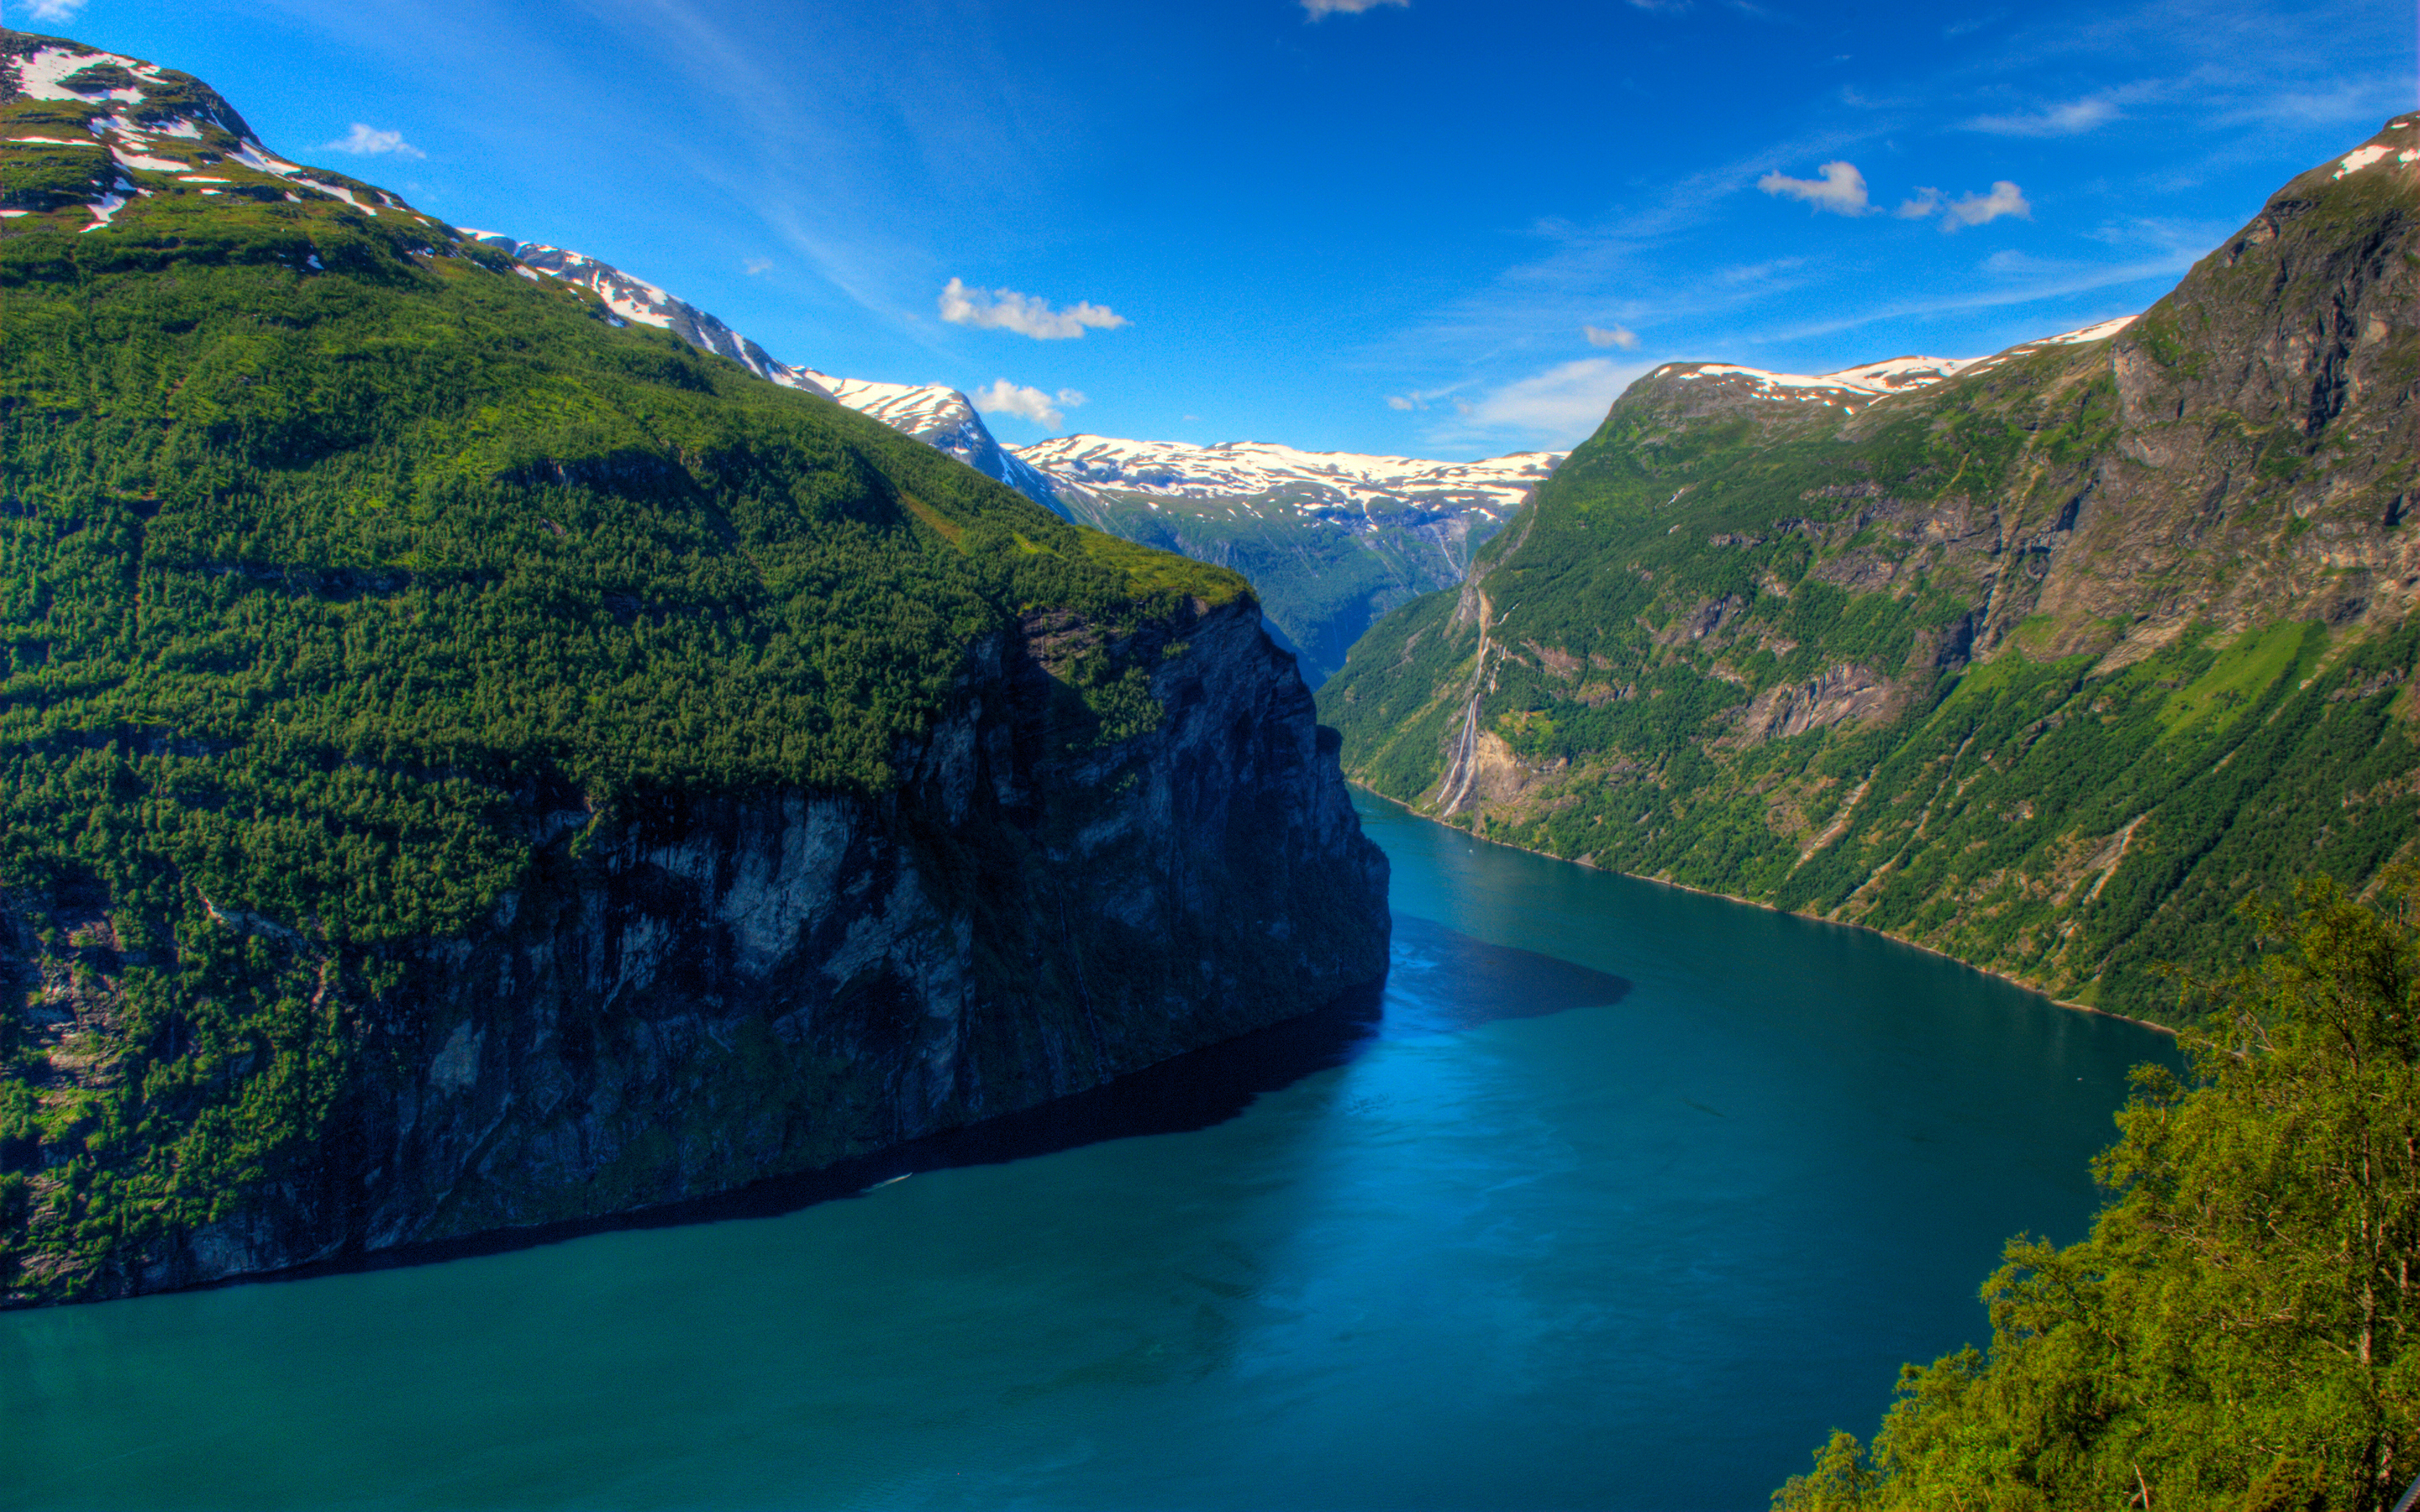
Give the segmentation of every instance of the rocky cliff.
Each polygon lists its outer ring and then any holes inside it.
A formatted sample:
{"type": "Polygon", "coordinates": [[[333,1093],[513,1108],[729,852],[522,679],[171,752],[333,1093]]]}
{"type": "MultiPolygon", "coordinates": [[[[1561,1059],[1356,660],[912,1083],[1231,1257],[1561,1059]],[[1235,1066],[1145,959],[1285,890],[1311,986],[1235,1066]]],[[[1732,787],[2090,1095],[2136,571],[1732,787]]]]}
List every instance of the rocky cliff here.
{"type": "Polygon", "coordinates": [[[1883,394],[1707,363],[1670,364],[1640,379],[1477,563],[1461,590],[1413,604],[1370,632],[1321,703],[1346,734],[1346,767],[1390,795],[1528,846],[1890,931],[2073,999],[2156,1018],[2180,1011],[2165,963],[2222,974],[2255,948],[2237,903],[2310,870],[2365,887],[2415,836],[2412,604],[2420,561],[2407,519],[2420,442],[2420,116],[2400,116],[2366,144],[2299,177],[2142,316],[2031,343],[1883,394]]]}
{"type": "MultiPolygon", "coordinates": [[[[659,793],[599,810],[566,789],[525,795],[530,867],[472,929],[401,951],[396,980],[372,992],[322,940],[214,903],[215,927],[330,996],[364,1003],[349,1077],[315,1151],[225,1216],[94,1260],[67,1256],[38,1211],[14,1300],[120,1295],[505,1227],[610,1214],[823,1165],[1046,1101],[1315,1008],[1386,971],[1385,858],[1360,833],[1309,696],[1244,599],[1206,612],[1190,604],[1113,650],[1155,664],[1151,693],[1168,713],[1158,729],[1102,748],[1071,743],[1068,702],[1051,669],[1101,639],[1081,621],[1045,612],[975,648],[935,728],[901,752],[899,786],[876,799],[791,788],[702,795],[659,793]]],[[[105,914],[19,896],[15,962],[38,988],[52,1066],[105,1080],[122,977],[143,955],[116,949],[105,914]]]]}

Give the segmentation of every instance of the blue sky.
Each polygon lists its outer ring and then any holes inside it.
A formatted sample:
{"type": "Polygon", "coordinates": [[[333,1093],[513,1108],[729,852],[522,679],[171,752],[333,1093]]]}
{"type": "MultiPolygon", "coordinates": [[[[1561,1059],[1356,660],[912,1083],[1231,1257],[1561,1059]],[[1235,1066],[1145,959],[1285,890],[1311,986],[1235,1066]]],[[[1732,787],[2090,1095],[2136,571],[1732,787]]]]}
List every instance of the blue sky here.
{"type": "Polygon", "coordinates": [[[1963,357],[2145,307],[2295,172],[2354,145],[2415,99],[2413,14],[2409,5],[2314,0],[880,0],[871,5],[761,0],[7,0],[8,20],[193,71],[224,91],[276,150],[391,186],[444,220],[587,251],[715,312],[783,360],[850,377],[965,388],[1008,441],[1072,432],[1461,457],[1576,442],[1627,379],[1662,361],[1706,359],[1811,373],[1904,353],[1963,357]]]}

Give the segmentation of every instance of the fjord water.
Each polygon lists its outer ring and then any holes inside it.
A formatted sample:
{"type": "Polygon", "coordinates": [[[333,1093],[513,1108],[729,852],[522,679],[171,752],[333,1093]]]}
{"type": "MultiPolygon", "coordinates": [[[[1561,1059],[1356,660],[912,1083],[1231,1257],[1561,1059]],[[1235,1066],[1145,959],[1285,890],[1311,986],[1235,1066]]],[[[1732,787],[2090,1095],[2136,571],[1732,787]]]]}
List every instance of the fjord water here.
{"type": "Polygon", "coordinates": [[[1986,1335],[1975,1290],[2011,1232],[2079,1238],[2096,1201],[2086,1173],[2135,1062],[2172,1054],[2150,1030],[2071,1011],[1884,939],[1497,848],[1368,800],[1363,819],[1394,862],[1395,968],[1377,1011],[1353,1005],[1002,1136],[924,1151],[913,1178],[784,1213],[602,1233],[474,1258],[0,1317],[0,1504],[11,1506],[582,1506],[1756,1509],[1835,1424],[1869,1431],[1899,1365],[1986,1335]]]}

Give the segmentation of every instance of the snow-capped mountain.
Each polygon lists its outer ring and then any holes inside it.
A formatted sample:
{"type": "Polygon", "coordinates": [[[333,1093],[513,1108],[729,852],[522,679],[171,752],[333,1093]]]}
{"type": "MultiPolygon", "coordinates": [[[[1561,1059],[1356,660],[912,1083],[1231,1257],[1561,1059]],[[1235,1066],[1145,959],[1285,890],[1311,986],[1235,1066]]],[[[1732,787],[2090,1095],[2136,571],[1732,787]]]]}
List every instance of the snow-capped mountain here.
{"type": "Polygon", "coordinates": [[[837,378],[803,369],[794,369],[841,403],[954,456],[1057,512],[1076,517],[1063,487],[996,440],[966,393],[943,385],[907,385],[837,378]]]}
{"type": "Polygon", "coordinates": [[[1313,453],[1267,442],[1232,442],[1206,446],[1078,435],[1012,448],[1017,456],[1056,479],[1101,490],[1118,490],[1170,499],[1280,501],[1307,515],[1372,517],[1412,510],[1460,515],[1468,511],[1499,523],[1562,458],[1559,452],[1524,453],[1470,463],[1340,453],[1313,453]]]}
{"type": "Polygon", "coordinates": [[[1675,364],[1674,377],[1684,379],[1724,378],[1770,397],[1829,403],[1851,413],[1878,399],[1934,385],[1975,365],[1980,359],[1947,359],[1908,356],[1814,376],[1781,373],[1731,364],[1712,363],[1675,364]]]}
{"type": "Polygon", "coordinates": [[[458,234],[512,257],[520,267],[591,289],[620,318],[668,330],[702,349],[737,362],[761,377],[783,385],[832,397],[828,389],[803,371],[777,362],[752,340],[733,331],[714,316],[672,296],[659,286],[582,254],[540,243],[520,241],[499,233],[461,227],[458,234]]]}
{"type": "Polygon", "coordinates": [[[1662,370],[1680,379],[1724,378],[1768,397],[1828,403],[1852,413],[1882,398],[1935,385],[1956,375],[1982,370],[2046,347],[2102,339],[2118,332],[2136,318],[2131,315],[2075,331],[2029,341],[1986,357],[1961,359],[1904,356],[1821,375],[1793,375],[1723,363],[1680,363],[1662,370]]]}
{"type": "Polygon", "coordinates": [[[1300,655],[1314,683],[1342,665],[1346,650],[1373,618],[1413,596],[1458,582],[1475,548],[1492,535],[1559,462],[1561,453],[1529,453],[1469,463],[1339,453],[1313,453],[1261,441],[1205,446],[1079,435],[1013,449],[1056,485],[1072,514],[1114,534],[1236,568],[1254,581],[1272,625],[1300,655]]]}
{"type": "Polygon", "coordinates": [[[258,200],[338,199],[374,218],[386,214],[438,227],[397,197],[338,173],[299,165],[271,153],[226,100],[193,76],[157,65],[54,39],[14,34],[0,56],[0,98],[113,106],[109,114],[55,113],[64,124],[46,131],[18,131],[7,138],[14,146],[70,150],[12,154],[12,181],[0,187],[0,218],[12,219],[89,212],[82,231],[108,224],[131,203],[164,192],[258,200]]]}

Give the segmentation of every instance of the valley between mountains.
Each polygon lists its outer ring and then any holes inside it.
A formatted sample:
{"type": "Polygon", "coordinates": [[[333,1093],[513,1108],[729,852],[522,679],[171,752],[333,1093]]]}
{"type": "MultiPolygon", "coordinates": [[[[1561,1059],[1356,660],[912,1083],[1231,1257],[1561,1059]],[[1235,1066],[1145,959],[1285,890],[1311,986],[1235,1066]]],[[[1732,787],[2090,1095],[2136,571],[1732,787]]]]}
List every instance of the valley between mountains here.
{"type": "Polygon", "coordinates": [[[58,39],[0,33],[0,406],[8,963],[32,1005],[0,1041],[0,1239],[14,1303],[109,1296],[714,1192],[1029,1105],[1322,1003],[1386,969],[1385,865],[1354,822],[1342,779],[1512,844],[1889,932],[2079,1003],[2161,1022],[2180,1016],[2172,966],[2212,978],[2252,958],[2241,902],[2313,870],[2369,889],[2420,833],[2414,630],[2415,117],[2297,178],[2146,314],[1964,362],[1906,356],[1817,377],[1677,363],[1638,380],[1580,449],[1459,462],[1076,437],[1003,448],[962,393],[789,366],[700,308],[587,254],[442,224],[372,184],[280,159],[200,80],[58,39]]]}

